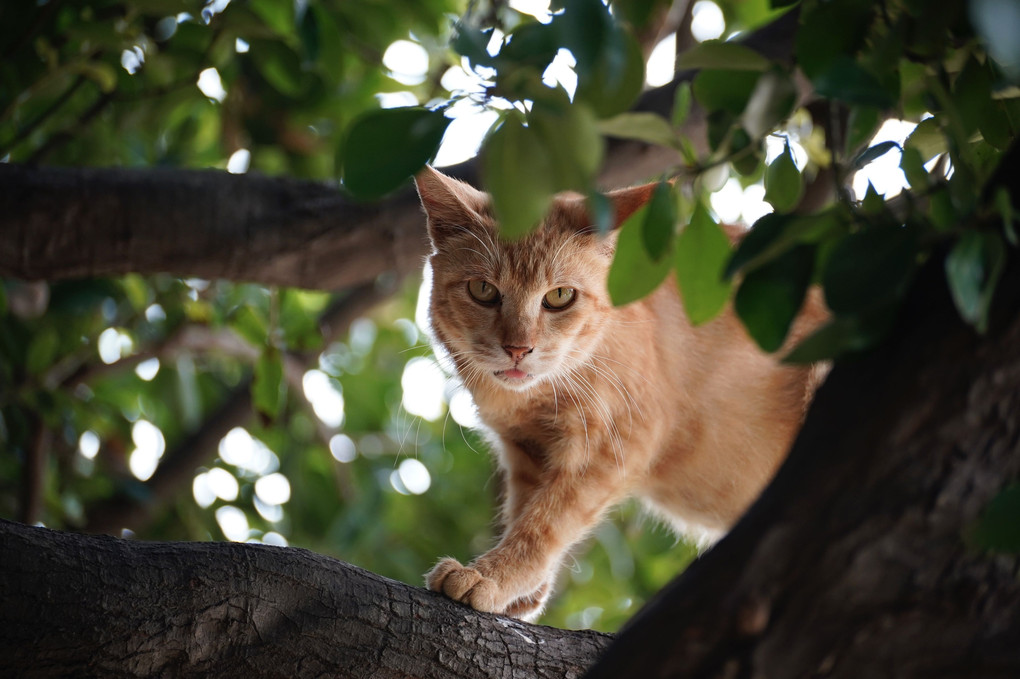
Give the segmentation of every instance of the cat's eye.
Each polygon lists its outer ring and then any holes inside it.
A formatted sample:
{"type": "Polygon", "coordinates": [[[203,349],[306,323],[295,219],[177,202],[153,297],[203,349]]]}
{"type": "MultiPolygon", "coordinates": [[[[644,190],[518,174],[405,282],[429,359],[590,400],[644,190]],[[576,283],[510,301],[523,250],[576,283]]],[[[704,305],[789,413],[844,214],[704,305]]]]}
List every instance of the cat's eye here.
{"type": "Polygon", "coordinates": [[[548,292],[543,299],[542,306],[551,310],[562,310],[568,307],[576,298],[576,292],[574,288],[564,287],[559,287],[548,292]]]}
{"type": "Polygon", "coordinates": [[[468,282],[468,291],[472,298],[478,302],[484,304],[493,304],[499,300],[499,291],[491,284],[482,280],[473,280],[468,282]]]}

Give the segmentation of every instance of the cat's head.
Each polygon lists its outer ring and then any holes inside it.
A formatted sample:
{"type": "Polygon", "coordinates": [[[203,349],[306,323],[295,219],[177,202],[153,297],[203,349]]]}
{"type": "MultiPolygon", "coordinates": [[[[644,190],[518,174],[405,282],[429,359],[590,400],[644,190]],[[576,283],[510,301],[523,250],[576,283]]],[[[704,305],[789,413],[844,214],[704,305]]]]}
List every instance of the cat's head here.
{"type": "MultiPolygon", "coordinates": [[[[556,197],[545,219],[536,230],[515,242],[501,239],[488,194],[427,167],[415,179],[428,220],[428,233],[434,249],[429,259],[433,277],[430,307],[432,331],[469,385],[485,385],[523,391],[541,382],[564,375],[590,358],[613,308],[605,284],[615,245],[615,236],[601,237],[595,232],[583,196],[565,193],[556,197]]],[[[617,225],[649,199],[654,184],[609,193],[615,207],[617,225]]]]}

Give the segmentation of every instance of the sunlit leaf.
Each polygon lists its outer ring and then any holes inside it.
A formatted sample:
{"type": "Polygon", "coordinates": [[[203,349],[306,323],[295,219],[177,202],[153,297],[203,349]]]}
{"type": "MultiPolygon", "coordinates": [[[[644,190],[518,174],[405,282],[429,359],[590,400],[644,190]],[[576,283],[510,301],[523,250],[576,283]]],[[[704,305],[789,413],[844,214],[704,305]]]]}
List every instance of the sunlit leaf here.
{"type": "Polygon", "coordinates": [[[734,70],[745,71],[764,71],[768,69],[772,62],[767,58],[747,47],[738,43],[718,40],[708,40],[698,44],[678,56],[676,64],[677,70],[700,69],[734,70]]]}
{"type": "Polygon", "coordinates": [[[344,185],[354,194],[363,198],[377,198],[396,189],[406,181],[434,155],[450,122],[441,111],[430,111],[424,108],[409,107],[370,111],[357,119],[350,127],[342,158],[344,185]]]}
{"type": "Polygon", "coordinates": [[[768,167],[765,174],[765,199],[779,212],[788,212],[794,209],[799,203],[804,190],[803,179],[795,164],[789,144],[787,139],[783,151],[768,167]]]}
{"type": "Polygon", "coordinates": [[[619,234],[615,253],[608,277],[608,289],[614,306],[621,306],[643,298],[657,288],[666,277],[673,265],[672,257],[665,257],[655,262],[647,253],[643,240],[642,227],[648,213],[647,203],[632,214],[619,228],[619,234]]]}
{"type": "Polygon", "coordinates": [[[519,238],[536,226],[550,205],[556,187],[547,147],[531,128],[526,128],[516,115],[511,115],[489,137],[482,160],[486,185],[492,197],[493,206],[503,235],[508,238],[519,238]]]}
{"type": "Polygon", "coordinates": [[[905,148],[914,148],[919,152],[924,163],[926,163],[934,157],[947,151],[947,143],[936,118],[932,117],[921,121],[910,135],[904,145],[905,148]]]}
{"type": "Polygon", "coordinates": [[[761,73],[754,71],[730,71],[714,69],[704,69],[697,74],[693,82],[693,94],[698,101],[707,111],[722,110],[739,116],[745,109],[761,73]]]}
{"type": "Polygon", "coordinates": [[[648,203],[646,216],[642,224],[642,237],[646,251],[653,261],[659,261],[671,247],[674,237],[676,216],[671,187],[667,182],[661,182],[655,189],[648,203]]]}
{"type": "Polygon", "coordinates": [[[699,202],[696,206],[690,222],[681,232],[676,242],[676,274],[686,314],[693,325],[699,325],[711,320],[721,312],[730,296],[731,282],[723,276],[731,252],[729,239],[717,223],[712,219],[704,205],[699,202]]]}
{"type": "Polygon", "coordinates": [[[599,122],[598,127],[599,131],[606,136],[636,140],[667,147],[676,146],[677,134],[669,122],[657,114],[648,112],[627,112],[599,122]]]}
{"type": "Polygon", "coordinates": [[[671,118],[671,124],[675,127],[680,127],[687,119],[691,110],[692,94],[691,83],[686,80],[678,84],[674,97],[674,101],[671,118]]]}
{"type": "Polygon", "coordinates": [[[604,146],[595,116],[589,107],[581,103],[569,104],[564,93],[562,101],[552,105],[544,105],[536,102],[528,118],[529,127],[545,152],[536,156],[532,163],[539,163],[543,157],[549,160],[552,183],[551,188],[555,191],[575,190],[584,191],[590,186],[601,164],[604,146]]]}
{"type": "Polygon", "coordinates": [[[252,400],[257,410],[270,418],[275,418],[281,413],[285,399],[285,385],[283,381],[283,366],[281,354],[276,349],[267,349],[256,362],[254,370],[254,379],[252,385],[252,400]]]}

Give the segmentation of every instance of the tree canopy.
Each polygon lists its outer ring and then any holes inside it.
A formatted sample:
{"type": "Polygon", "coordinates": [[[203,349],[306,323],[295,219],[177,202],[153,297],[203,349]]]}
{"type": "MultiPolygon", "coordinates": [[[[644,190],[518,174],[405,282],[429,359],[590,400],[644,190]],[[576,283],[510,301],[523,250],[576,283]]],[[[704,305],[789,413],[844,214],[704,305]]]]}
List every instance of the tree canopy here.
{"type": "MultiPolygon", "coordinates": [[[[1020,84],[1020,11],[1015,3],[953,0],[935,10],[924,0],[762,0],[702,2],[563,0],[535,16],[498,2],[287,0],[128,0],[96,2],[51,1],[0,6],[0,376],[0,516],[55,527],[163,540],[228,540],[300,545],[415,585],[437,556],[470,557],[491,541],[498,484],[462,393],[430,355],[416,305],[425,229],[407,182],[458,129],[451,120],[466,107],[487,111],[491,125],[477,159],[450,170],[489,189],[508,238],[532,228],[557,190],[585,193],[596,225],[609,220],[604,191],[620,181],[663,180],[651,204],[623,225],[609,285],[620,305],[643,296],[675,270],[690,319],[705,323],[731,302],[755,342],[776,352],[811,285],[822,288],[833,319],[783,360],[859,359],[895,332],[902,307],[925,270],[939,270],[927,286],[948,286],[958,315],[978,333],[993,332],[997,288],[1015,255],[1020,84]],[[769,206],[734,252],[717,226],[736,198],[757,193],[769,206]],[[669,84],[644,87],[648,56],[660,39],[674,33],[676,62],[669,84]],[[392,45],[407,42],[427,56],[427,68],[409,78],[383,62],[392,45]],[[857,175],[884,162],[903,175],[903,191],[882,194],[857,175]],[[718,38],[695,39],[691,24],[711,4],[723,19],[718,38]],[[902,138],[875,138],[887,120],[904,121],[902,138]],[[555,60],[568,62],[575,79],[553,80],[555,60]]],[[[614,631],[696,555],[628,507],[613,515],[569,571],[545,623],[614,631]]],[[[1015,478],[1004,478],[970,535],[974,548],[1016,553],[1015,478]]]]}

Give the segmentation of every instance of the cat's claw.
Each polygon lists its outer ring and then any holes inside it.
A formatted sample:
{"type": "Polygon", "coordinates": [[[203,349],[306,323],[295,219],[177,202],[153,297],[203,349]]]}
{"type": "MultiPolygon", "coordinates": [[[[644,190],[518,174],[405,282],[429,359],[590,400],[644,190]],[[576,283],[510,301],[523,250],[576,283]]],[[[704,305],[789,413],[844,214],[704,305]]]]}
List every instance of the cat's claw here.
{"type": "Polygon", "coordinates": [[[486,577],[475,568],[462,566],[455,558],[443,558],[426,576],[426,582],[429,589],[442,593],[452,599],[466,604],[479,611],[495,613],[502,613],[505,605],[499,605],[500,589],[496,581],[486,577]]]}

